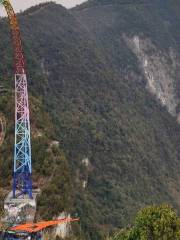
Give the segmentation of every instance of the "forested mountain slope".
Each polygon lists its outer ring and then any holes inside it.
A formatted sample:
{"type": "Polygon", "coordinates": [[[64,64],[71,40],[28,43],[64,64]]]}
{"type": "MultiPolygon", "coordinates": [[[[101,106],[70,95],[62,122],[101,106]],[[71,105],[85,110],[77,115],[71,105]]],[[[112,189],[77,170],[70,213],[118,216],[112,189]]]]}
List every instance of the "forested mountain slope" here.
{"type": "MultiPolygon", "coordinates": [[[[56,209],[69,211],[80,216],[84,239],[103,239],[103,235],[116,227],[120,227],[132,220],[137,210],[147,204],[167,202],[171,204],[180,212],[180,174],[180,154],[179,145],[180,139],[179,110],[179,81],[180,49],[178,42],[180,35],[179,29],[180,23],[178,12],[180,5],[177,1],[151,1],[151,4],[132,5],[118,4],[127,1],[95,0],[81,5],[71,10],[67,10],[61,6],[53,3],[45,4],[32,8],[19,15],[29,74],[29,88],[32,99],[31,107],[39,105],[40,114],[32,109],[32,132],[40,128],[42,133],[38,135],[38,143],[33,144],[33,162],[35,170],[35,178],[40,180],[43,193],[39,201],[39,211],[40,215],[47,218],[60,213],[56,209]],[[60,145],[57,150],[51,149],[54,161],[46,157],[53,140],[59,141],[60,145]],[[46,177],[50,175],[54,176],[51,181],[46,177]],[[41,119],[39,125],[35,122],[41,119]],[[49,115],[42,118],[42,114],[49,115]]],[[[13,86],[12,75],[12,54],[8,26],[5,18],[0,23],[0,58],[0,78],[2,85],[12,93],[13,86]]],[[[9,145],[9,136],[13,137],[13,118],[6,106],[12,107],[9,101],[3,99],[10,99],[5,92],[0,102],[0,111],[4,113],[9,123],[9,128],[0,156],[1,169],[7,169],[10,175],[12,152],[9,145]]],[[[6,186],[10,187],[10,177],[5,180],[1,178],[1,182],[6,186]]],[[[137,3],[143,1],[133,1],[137,3]]]]}

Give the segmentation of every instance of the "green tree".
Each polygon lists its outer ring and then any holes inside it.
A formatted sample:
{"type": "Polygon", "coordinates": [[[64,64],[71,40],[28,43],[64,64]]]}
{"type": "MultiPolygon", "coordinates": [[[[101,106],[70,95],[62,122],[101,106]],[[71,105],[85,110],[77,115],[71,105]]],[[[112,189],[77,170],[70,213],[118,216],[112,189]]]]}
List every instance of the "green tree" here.
{"type": "Polygon", "coordinates": [[[123,229],[112,238],[112,240],[176,240],[180,239],[180,220],[177,216],[176,213],[170,206],[166,205],[162,205],[158,206],[150,206],[143,209],[138,213],[133,227],[128,229],[123,229]]]}

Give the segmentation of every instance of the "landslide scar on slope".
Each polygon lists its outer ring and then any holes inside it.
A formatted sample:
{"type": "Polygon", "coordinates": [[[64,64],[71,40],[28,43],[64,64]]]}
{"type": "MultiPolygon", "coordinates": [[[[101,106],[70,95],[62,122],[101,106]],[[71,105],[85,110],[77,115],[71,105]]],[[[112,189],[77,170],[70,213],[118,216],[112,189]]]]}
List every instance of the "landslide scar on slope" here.
{"type": "Polygon", "coordinates": [[[146,80],[146,87],[149,92],[154,95],[157,100],[164,106],[166,106],[167,110],[172,116],[176,117],[178,122],[180,123],[180,112],[178,112],[177,107],[180,103],[180,99],[178,97],[176,93],[176,78],[175,74],[177,71],[179,76],[180,74],[179,70],[180,66],[178,56],[176,56],[176,52],[173,48],[169,48],[169,52],[164,52],[160,50],[152,43],[150,39],[144,38],[137,35],[131,38],[124,35],[124,39],[127,44],[131,50],[137,57],[141,68],[144,73],[146,80]]]}

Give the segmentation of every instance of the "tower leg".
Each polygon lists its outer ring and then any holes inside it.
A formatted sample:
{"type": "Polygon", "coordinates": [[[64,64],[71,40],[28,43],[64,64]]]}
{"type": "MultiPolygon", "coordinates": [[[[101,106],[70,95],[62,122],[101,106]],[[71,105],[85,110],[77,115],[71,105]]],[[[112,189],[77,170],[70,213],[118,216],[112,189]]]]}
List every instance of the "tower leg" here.
{"type": "Polygon", "coordinates": [[[13,198],[16,198],[16,181],[15,174],[13,174],[13,198]]]}
{"type": "Polygon", "coordinates": [[[30,173],[22,172],[24,173],[18,172],[20,173],[14,173],[13,178],[13,198],[16,198],[21,195],[28,195],[31,200],[33,198],[32,189],[32,177],[30,173]]]}

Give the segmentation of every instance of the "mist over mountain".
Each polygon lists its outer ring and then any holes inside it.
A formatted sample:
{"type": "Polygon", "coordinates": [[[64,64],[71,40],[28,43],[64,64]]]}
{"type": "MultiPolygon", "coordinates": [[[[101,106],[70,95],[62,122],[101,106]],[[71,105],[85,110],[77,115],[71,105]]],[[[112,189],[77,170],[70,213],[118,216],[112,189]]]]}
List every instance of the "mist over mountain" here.
{"type": "MultiPolygon", "coordinates": [[[[180,150],[179,146],[180,138],[180,97],[179,93],[180,85],[180,48],[179,44],[180,32],[180,2],[175,0],[162,0],[145,1],[89,0],[88,2],[70,10],[54,3],[43,4],[29,9],[18,16],[20,23],[27,62],[31,109],[31,117],[32,127],[34,182],[41,187],[42,193],[38,202],[38,217],[47,218],[58,216],[62,210],[80,217],[82,239],[101,240],[109,232],[132,221],[137,210],[146,205],[164,203],[170,203],[180,212],[180,150]]],[[[0,183],[9,189],[11,182],[11,172],[13,137],[13,100],[12,60],[12,50],[10,42],[10,36],[7,19],[0,19],[0,26],[0,74],[0,84],[9,91],[0,94],[0,110],[6,118],[8,125],[6,137],[0,151],[0,183]]],[[[75,233],[79,234],[80,228],[75,226],[75,233]]]]}

